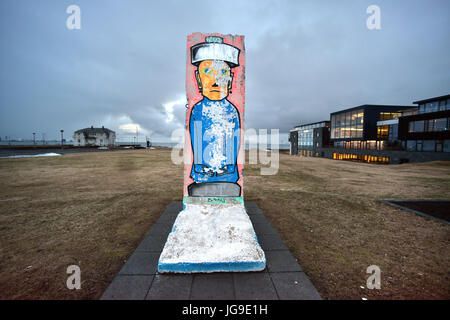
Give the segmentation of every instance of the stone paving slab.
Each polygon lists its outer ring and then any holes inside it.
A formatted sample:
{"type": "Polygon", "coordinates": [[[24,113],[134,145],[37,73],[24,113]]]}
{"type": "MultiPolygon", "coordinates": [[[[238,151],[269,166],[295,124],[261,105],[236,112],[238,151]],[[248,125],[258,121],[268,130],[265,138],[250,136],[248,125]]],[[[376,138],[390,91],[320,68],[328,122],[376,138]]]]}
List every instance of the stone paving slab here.
{"type": "Polygon", "coordinates": [[[235,291],[235,298],[238,300],[277,300],[278,298],[277,293],[273,284],[270,276],[268,272],[253,272],[251,273],[237,273],[233,274],[234,283],[235,291]]]}
{"type": "Polygon", "coordinates": [[[156,222],[150,231],[149,234],[152,235],[157,235],[164,236],[164,235],[168,236],[172,228],[173,224],[173,222],[171,223],[164,223],[156,222]]]}
{"type": "Polygon", "coordinates": [[[128,299],[139,300],[271,300],[290,300],[321,299],[319,294],[294,257],[287,248],[255,202],[246,202],[245,206],[254,227],[258,239],[266,255],[267,266],[265,270],[260,272],[215,273],[207,274],[203,273],[187,274],[158,274],[157,269],[158,260],[166,240],[178,213],[182,210],[182,201],[175,201],[170,204],[120,271],[116,277],[101,297],[102,300],[124,300],[128,299]]]}
{"type": "Polygon", "coordinates": [[[156,274],[157,270],[157,266],[160,254],[159,252],[147,252],[135,251],[133,254],[120,271],[118,275],[152,275],[156,274]]]}
{"type": "Polygon", "coordinates": [[[258,235],[257,233],[257,237],[260,244],[262,248],[265,252],[275,250],[288,250],[288,249],[284,244],[278,235],[279,234],[271,234],[273,235],[268,234],[258,235]]]}
{"type": "Polygon", "coordinates": [[[194,276],[189,299],[194,300],[235,300],[233,280],[233,274],[229,273],[219,272],[221,273],[201,274],[194,274],[194,276]]]}
{"type": "Polygon", "coordinates": [[[250,215],[249,214],[250,219],[253,224],[265,224],[269,223],[267,219],[266,219],[264,215],[254,214],[250,215]]]}
{"type": "Polygon", "coordinates": [[[155,234],[149,233],[144,239],[135,251],[152,252],[161,252],[168,237],[168,235],[155,234]]]}
{"type": "Polygon", "coordinates": [[[253,226],[255,231],[257,235],[275,235],[277,234],[274,228],[268,223],[253,223],[253,226]]]}
{"type": "Polygon", "coordinates": [[[169,274],[171,275],[163,274],[156,274],[154,277],[153,282],[150,288],[146,297],[146,300],[188,300],[190,295],[193,278],[193,274],[169,274]]]}
{"type": "Polygon", "coordinates": [[[146,275],[144,276],[140,275],[136,276],[128,275],[122,275],[115,278],[108,288],[104,293],[102,297],[103,300],[142,300],[146,297],[148,290],[152,283],[154,276],[152,275],[146,275]]]}
{"type": "Polygon", "coordinates": [[[280,300],[296,300],[300,299],[305,300],[317,300],[322,299],[314,286],[304,272],[274,272],[276,273],[271,273],[271,277],[278,294],[280,300]]]}
{"type": "Polygon", "coordinates": [[[296,259],[294,257],[289,250],[275,250],[271,251],[265,251],[266,256],[268,272],[272,273],[287,272],[301,272],[302,270],[296,259]]]}

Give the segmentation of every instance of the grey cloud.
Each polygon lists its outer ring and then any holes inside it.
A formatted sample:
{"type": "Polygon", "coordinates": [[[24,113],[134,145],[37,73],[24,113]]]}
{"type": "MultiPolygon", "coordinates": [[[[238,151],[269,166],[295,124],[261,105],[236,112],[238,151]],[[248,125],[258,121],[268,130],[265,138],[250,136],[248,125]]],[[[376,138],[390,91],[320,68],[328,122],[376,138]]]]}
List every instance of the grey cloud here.
{"type": "Polygon", "coordinates": [[[327,119],[331,111],[364,103],[409,104],[417,99],[448,93],[450,83],[448,54],[450,45],[448,38],[450,4],[446,1],[376,1],[382,11],[382,30],[370,31],[365,27],[366,9],[373,1],[256,1],[248,2],[230,1],[219,9],[207,1],[154,2],[146,1],[78,1],[82,14],[82,30],[69,31],[65,28],[66,8],[72,1],[10,1],[1,1],[1,45],[0,134],[28,138],[33,131],[46,132],[49,137],[57,137],[60,127],[69,132],[92,124],[101,125],[107,122],[117,131],[121,117],[126,116],[135,123],[161,137],[170,137],[171,132],[184,124],[185,108],[183,104],[174,105],[174,119],[169,123],[162,104],[177,100],[185,94],[186,35],[196,31],[242,34],[246,36],[247,67],[246,72],[246,128],[279,128],[283,133],[296,124],[327,119]]]}

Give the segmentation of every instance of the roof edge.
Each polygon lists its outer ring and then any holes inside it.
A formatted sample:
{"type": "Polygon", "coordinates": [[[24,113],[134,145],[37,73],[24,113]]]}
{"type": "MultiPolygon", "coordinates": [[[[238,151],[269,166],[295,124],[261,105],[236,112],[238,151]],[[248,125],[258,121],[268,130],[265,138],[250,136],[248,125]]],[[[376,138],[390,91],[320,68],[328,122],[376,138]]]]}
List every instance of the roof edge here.
{"type": "Polygon", "coordinates": [[[437,100],[446,99],[444,98],[448,99],[450,98],[450,94],[448,94],[446,95],[440,96],[426,99],[422,100],[419,100],[412,103],[415,104],[420,104],[429,102],[437,100]]]}

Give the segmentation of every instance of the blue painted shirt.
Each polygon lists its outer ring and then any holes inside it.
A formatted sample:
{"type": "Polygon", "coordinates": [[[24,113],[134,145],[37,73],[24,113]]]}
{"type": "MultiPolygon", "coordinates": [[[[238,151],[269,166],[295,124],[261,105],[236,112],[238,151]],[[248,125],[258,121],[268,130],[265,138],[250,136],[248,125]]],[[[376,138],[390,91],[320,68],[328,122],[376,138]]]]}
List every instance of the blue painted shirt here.
{"type": "Polygon", "coordinates": [[[238,178],[237,158],[240,140],[240,121],[239,114],[235,106],[225,99],[218,101],[213,101],[205,98],[198,103],[192,108],[189,126],[193,151],[193,164],[191,172],[191,176],[195,182],[199,183],[206,182],[237,182],[238,178]]]}

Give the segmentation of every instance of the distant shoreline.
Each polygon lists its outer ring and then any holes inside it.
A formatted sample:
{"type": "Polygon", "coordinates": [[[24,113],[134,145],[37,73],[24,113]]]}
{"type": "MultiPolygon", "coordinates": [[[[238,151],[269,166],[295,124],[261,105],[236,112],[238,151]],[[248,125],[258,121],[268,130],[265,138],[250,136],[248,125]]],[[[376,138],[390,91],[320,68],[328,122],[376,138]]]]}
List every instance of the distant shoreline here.
{"type": "MultiPolygon", "coordinates": [[[[52,145],[12,145],[0,145],[0,157],[4,158],[5,157],[27,155],[35,155],[45,153],[53,153],[66,154],[73,153],[96,152],[105,152],[125,150],[132,150],[134,145],[137,149],[146,149],[144,144],[131,144],[133,143],[126,144],[125,143],[118,145],[107,148],[109,149],[99,149],[99,147],[81,147],[70,145],[64,145],[62,150],[61,145],[56,144],[52,145]]],[[[153,143],[151,147],[162,148],[167,148],[171,149],[177,146],[177,143],[153,143]]],[[[278,151],[289,151],[289,145],[280,145],[278,151]]],[[[271,147],[266,147],[265,150],[271,150],[271,147]]],[[[248,150],[248,146],[246,143],[246,150],[248,150]]]]}
{"type": "MultiPolygon", "coordinates": [[[[113,147],[106,149],[100,149],[97,147],[80,147],[66,146],[62,149],[58,146],[0,146],[0,158],[15,156],[19,156],[28,155],[32,156],[40,154],[48,153],[69,154],[74,153],[97,152],[109,152],[125,150],[134,150],[123,147],[113,147]]],[[[168,148],[170,147],[158,146],[153,147],[156,148],[168,148]]],[[[143,147],[138,149],[144,149],[143,147]]]]}

